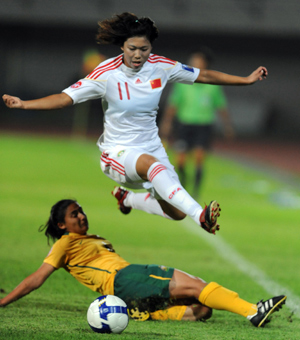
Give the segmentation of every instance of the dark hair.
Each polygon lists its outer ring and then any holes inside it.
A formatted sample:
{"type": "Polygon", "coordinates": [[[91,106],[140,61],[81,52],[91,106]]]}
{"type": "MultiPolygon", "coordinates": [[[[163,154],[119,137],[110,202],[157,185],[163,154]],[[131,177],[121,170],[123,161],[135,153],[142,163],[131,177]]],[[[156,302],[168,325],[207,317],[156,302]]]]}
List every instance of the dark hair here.
{"type": "Polygon", "coordinates": [[[48,240],[48,244],[50,244],[50,238],[54,242],[58,239],[62,238],[61,237],[65,232],[65,230],[59,228],[58,223],[64,223],[65,219],[66,211],[69,205],[73,203],[77,203],[77,201],[76,200],[68,199],[58,201],[55,205],[53,205],[50,212],[50,216],[46,224],[41,226],[40,225],[39,231],[41,232],[45,230],[45,236],[46,234],[48,240]]]}
{"type": "Polygon", "coordinates": [[[146,36],[151,45],[158,36],[158,30],[154,22],[149,17],[144,17],[138,18],[135,14],[127,12],[117,15],[113,16],[112,18],[101,21],[98,22],[98,34],[96,35],[96,39],[97,43],[102,44],[111,44],[116,45],[122,47],[124,43],[128,38],[138,36],[146,36]]]}

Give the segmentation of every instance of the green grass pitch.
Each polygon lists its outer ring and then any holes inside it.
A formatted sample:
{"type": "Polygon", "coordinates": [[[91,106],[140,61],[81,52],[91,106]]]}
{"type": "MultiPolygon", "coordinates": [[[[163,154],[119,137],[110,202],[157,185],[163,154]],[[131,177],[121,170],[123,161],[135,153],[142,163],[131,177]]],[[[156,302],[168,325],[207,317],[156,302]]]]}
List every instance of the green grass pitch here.
{"type": "MultiPolygon", "coordinates": [[[[45,236],[37,231],[39,226],[47,221],[51,205],[63,198],[76,198],[86,211],[90,225],[90,232],[103,236],[110,240],[118,253],[131,263],[156,263],[179,268],[209,281],[215,281],[230,289],[237,291],[241,297],[254,303],[271,296],[259,282],[240,270],[229,262],[210,244],[189,230],[183,222],[173,222],[135,210],[126,216],[118,212],[116,200],[110,194],[115,184],[101,173],[99,165],[100,154],[94,142],[50,137],[1,134],[0,141],[0,214],[1,226],[0,249],[0,281],[1,297],[13,289],[19,282],[38,268],[49,250],[45,236]]],[[[98,338],[179,340],[196,339],[237,339],[300,339],[299,309],[293,304],[274,314],[272,322],[263,329],[255,329],[246,319],[228,312],[214,311],[213,317],[207,323],[179,322],[130,322],[126,330],[120,335],[99,335],[91,331],[86,321],[86,312],[89,305],[98,295],[80,284],[63,270],[57,270],[41,288],[18,301],[0,310],[0,339],[93,339],[98,338]]],[[[216,236],[210,235],[213,240],[220,238],[245,259],[254,265],[274,282],[290,291],[293,297],[300,299],[299,240],[299,210],[288,204],[278,204],[278,199],[288,191],[299,201],[300,189],[293,189],[279,180],[272,179],[269,174],[247,168],[235,162],[211,155],[206,164],[205,181],[200,204],[216,199],[221,203],[222,212],[220,220],[221,229],[216,236]]]]}

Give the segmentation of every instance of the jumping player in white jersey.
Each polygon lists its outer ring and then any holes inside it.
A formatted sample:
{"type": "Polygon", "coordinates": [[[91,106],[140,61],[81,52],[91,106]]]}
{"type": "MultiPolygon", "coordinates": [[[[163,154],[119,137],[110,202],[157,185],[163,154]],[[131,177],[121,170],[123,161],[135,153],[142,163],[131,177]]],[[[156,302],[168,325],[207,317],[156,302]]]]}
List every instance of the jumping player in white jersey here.
{"type": "Polygon", "coordinates": [[[167,83],[178,82],[187,84],[200,83],[224,85],[249,85],[267,77],[267,68],[260,66],[247,77],[241,77],[210,70],[200,70],[151,53],[153,43],[158,36],[158,29],[150,18],[145,17],[139,18],[134,14],[126,12],[100,22],[96,41],[101,44],[111,44],[119,46],[123,53],[102,63],[91,73],[60,93],[34,100],[25,101],[13,96],[3,95],[3,99],[7,107],[30,110],[46,110],[62,108],[92,99],[102,98],[104,113],[104,132],[97,142],[102,153],[101,158],[101,168],[104,173],[120,185],[135,189],[147,189],[147,193],[136,193],[128,191],[121,187],[116,187],[112,194],[117,198],[120,210],[126,215],[134,208],[175,220],[181,220],[187,215],[211,234],[220,228],[217,222],[220,210],[218,202],[213,201],[203,209],[183,188],[159,138],[156,117],[160,98],[163,90],[167,83]]]}

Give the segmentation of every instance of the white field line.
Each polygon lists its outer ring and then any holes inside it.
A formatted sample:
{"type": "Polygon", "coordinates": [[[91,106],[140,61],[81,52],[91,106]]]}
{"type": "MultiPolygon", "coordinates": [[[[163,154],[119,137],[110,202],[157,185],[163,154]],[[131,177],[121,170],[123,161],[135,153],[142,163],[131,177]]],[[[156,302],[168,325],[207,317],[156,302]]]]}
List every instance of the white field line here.
{"type": "Polygon", "coordinates": [[[287,295],[287,300],[286,304],[290,310],[294,313],[294,315],[300,316],[300,298],[286,288],[280,285],[267,276],[263,271],[259,269],[252,263],[247,260],[220,237],[219,233],[216,235],[212,235],[206,232],[200,227],[198,227],[190,218],[185,218],[181,223],[186,229],[195,234],[202,239],[212,246],[219,255],[233,265],[242,272],[251,278],[254,282],[258,284],[262,287],[272,296],[281,295],[287,295]]]}

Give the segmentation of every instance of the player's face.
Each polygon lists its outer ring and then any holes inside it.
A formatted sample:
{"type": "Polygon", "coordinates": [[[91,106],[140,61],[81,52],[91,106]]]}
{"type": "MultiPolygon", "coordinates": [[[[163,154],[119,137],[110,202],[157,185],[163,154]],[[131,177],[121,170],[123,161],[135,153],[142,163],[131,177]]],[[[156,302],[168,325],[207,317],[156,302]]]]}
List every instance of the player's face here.
{"type": "Polygon", "coordinates": [[[78,203],[73,203],[68,206],[65,216],[65,221],[64,223],[60,223],[58,224],[60,228],[72,233],[76,233],[78,234],[85,235],[88,229],[88,222],[86,214],[83,211],[81,207],[78,203]]]}
{"type": "Polygon", "coordinates": [[[144,36],[135,36],[137,37],[132,37],[126,40],[123,45],[122,49],[124,53],[124,62],[127,67],[137,70],[141,69],[144,64],[147,60],[149,56],[152,49],[152,46],[148,39],[144,36]]]}

